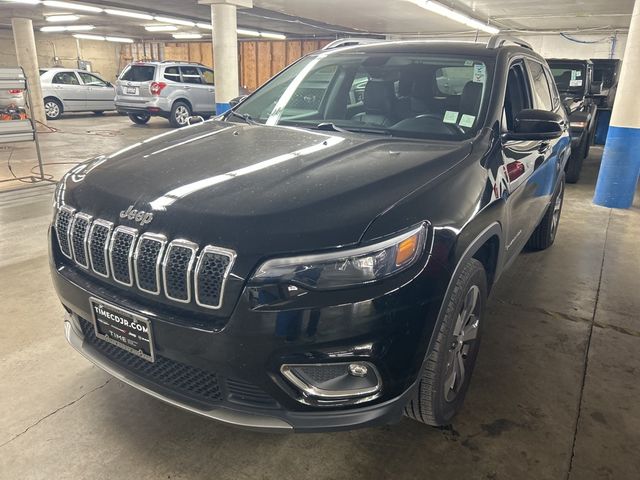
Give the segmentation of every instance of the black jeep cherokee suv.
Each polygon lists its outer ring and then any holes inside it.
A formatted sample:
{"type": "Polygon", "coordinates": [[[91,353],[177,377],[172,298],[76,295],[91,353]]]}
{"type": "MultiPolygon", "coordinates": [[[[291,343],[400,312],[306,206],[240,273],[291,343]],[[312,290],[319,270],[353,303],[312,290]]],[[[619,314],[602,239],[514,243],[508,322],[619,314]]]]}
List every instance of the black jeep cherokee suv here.
{"type": "Polygon", "coordinates": [[[507,46],[503,37],[485,44],[422,41],[388,42],[317,52],[291,65],[223,117],[167,133],[87,162],[70,171],[57,188],[50,244],[54,285],[66,310],[65,333],[72,346],[110,374],[164,401],[227,423],[263,429],[330,430],[398,421],[403,414],[431,425],[447,425],[462,405],[478,350],[485,303],[493,284],[526,244],[539,250],[554,242],[563,199],[565,163],[571,151],[568,124],[545,60],[525,46],[507,46]]]}

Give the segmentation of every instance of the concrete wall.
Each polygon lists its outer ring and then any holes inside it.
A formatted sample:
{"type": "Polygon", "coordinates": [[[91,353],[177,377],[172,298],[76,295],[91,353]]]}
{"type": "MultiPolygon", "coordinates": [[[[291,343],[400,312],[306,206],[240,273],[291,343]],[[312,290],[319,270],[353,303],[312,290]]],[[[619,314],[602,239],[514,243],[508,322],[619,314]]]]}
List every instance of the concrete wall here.
{"type": "MultiPolygon", "coordinates": [[[[77,61],[78,53],[76,45],[76,39],[67,34],[42,34],[36,31],[35,35],[39,66],[44,67],[62,66],[72,68],[77,68],[77,61]],[[59,59],[57,64],[54,59],[55,54],[59,59]]],[[[120,50],[120,44],[110,42],[86,40],[79,40],[80,48],[80,58],[92,62],[92,70],[109,81],[115,81],[117,73],[120,50]]],[[[0,66],[17,66],[13,36],[11,30],[0,30],[0,66]]]]}

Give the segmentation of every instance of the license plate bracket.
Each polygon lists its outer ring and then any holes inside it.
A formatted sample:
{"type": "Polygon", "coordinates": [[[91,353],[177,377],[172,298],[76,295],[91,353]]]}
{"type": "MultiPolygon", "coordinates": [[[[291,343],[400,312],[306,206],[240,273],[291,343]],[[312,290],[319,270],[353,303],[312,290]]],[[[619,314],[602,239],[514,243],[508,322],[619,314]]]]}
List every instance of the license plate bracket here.
{"type": "Polygon", "coordinates": [[[89,298],[96,337],[151,362],[155,361],[151,323],[147,318],[95,297],[89,298]]]}
{"type": "Polygon", "coordinates": [[[137,87],[126,87],[125,89],[125,93],[129,95],[136,95],[137,93],[137,87]]]}

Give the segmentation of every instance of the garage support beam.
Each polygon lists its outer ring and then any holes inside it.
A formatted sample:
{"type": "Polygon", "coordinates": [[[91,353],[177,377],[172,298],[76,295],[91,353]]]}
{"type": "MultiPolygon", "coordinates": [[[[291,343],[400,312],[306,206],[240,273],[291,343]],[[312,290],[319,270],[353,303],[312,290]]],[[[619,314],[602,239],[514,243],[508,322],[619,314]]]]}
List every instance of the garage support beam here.
{"type": "Polygon", "coordinates": [[[22,67],[25,73],[27,79],[33,105],[30,105],[30,114],[33,120],[46,125],[46,120],[43,101],[36,47],[33,29],[32,20],[27,18],[13,18],[11,20],[18,65],[22,67]]]}
{"type": "Polygon", "coordinates": [[[597,182],[594,199],[595,204],[613,208],[628,208],[632,206],[640,174],[640,109],[638,108],[637,83],[640,76],[640,0],[636,0],[630,24],[628,38],[624,55],[616,101],[613,108],[611,120],[597,182]]]}
{"type": "Polygon", "coordinates": [[[220,114],[230,109],[230,101],[239,95],[238,43],[237,38],[237,7],[252,8],[252,0],[199,0],[199,3],[210,4],[211,9],[213,33],[212,38],[213,46],[216,114],[220,114]]]}

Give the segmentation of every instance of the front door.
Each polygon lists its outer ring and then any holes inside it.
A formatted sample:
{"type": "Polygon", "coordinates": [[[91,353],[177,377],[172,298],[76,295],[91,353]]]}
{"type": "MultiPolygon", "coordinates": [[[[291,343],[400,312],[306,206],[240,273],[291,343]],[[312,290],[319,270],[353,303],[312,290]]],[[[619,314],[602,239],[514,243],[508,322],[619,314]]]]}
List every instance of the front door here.
{"type": "Polygon", "coordinates": [[[56,94],[56,96],[62,100],[64,111],[81,111],[86,110],[86,90],[81,84],[79,78],[74,71],[62,71],[55,74],[52,79],[52,88],[56,94]]]}

